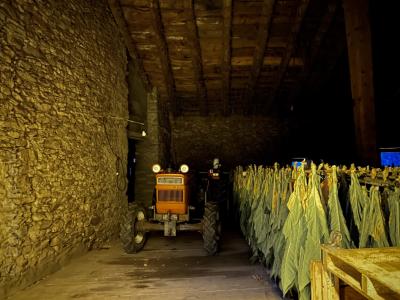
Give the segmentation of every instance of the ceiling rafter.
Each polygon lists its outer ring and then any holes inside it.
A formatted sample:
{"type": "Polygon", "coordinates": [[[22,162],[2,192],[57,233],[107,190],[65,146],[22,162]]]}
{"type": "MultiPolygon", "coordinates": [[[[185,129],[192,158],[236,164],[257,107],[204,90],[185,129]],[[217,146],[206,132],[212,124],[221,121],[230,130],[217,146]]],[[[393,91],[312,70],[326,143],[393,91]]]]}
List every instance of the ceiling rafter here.
{"type": "Polygon", "coordinates": [[[224,115],[228,115],[231,110],[230,99],[231,77],[230,79],[231,67],[231,43],[232,21],[232,0],[223,0],[223,30],[222,63],[222,68],[221,66],[222,74],[222,95],[223,111],[224,115]]]}
{"type": "Polygon", "coordinates": [[[275,78],[270,94],[267,99],[266,106],[266,112],[268,112],[273,105],[279,90],[288,67],[294,51],[297,41],[298,35],[300,31],[302,23],[306,13],[310,0],[300,0],[296,13],[287,45],[285,53],[278,70],[276,73],[275,78]]]}
{"type": "Polygon", "coordinates": [[[329,60],[334,60],[339,49],[336,42],[343,31],[340,26],[341,14],[333,12],[332,3],[340,8],[340,0],[325,0],[324,4],[312,2],[309,6],[307,0],[284,0],[242,1],[224,0],[209,2],[189,0],[170,1],[152,0],[107,0],[116,5],[120,12],[119,24],[124,23],[124,30],[120,30],[127,39],[131,55],[141,59],[134,62],[141,64],[150,83],[159,89],[160,96],[175,114],[199,114],[206,115],[208,111],[218,114],[243,113],[268,113],[282,95],[289,101],[296,95],[296,88],[312,82],[319,82],[328,68],[329,60]],[[297,57],[299,42],[307,47],[303,57],[297,57]],[[266,96],[264,101],[255,98],[262,93],[266,96]],[[320,60],[324,68],[316,67],[320,60]]]}
{"type": "Polygon", "coordinates": [[[207,91],[206,86],[204,81],[203,70],[203,64],[197,26],[195,13],[194,11],[193,0],[189,0],[184,2],[184,7],[186,20],[186,24],[187,38],[190,48],[192,59],[193,68],[198,100],[200,102],[200,106],[201,114],[206,115],[208,114],[208,108],[207,91]]]}
{"type": "Polygon", "coordinates": [[[255,87],[263,65],[265,52],[269,38],[269,33],[272,21],[272,17],[276,0],[264,0],[260,17],[259,18],[259,27],[256,46],[253,58],[253,63],[252,67],[244,95],[244,101],[247,105],[247,114],[252,110],[255,87]]]}
{"type": "Polygon", "coordinates": [[[155,33],[155,41],[157,46],[159,50],[160,56],[161,68],[166,86],[168,101],[173,114],[177,114],[179,110],[176,100],[175,93],[175,84],[174,77],[172,71],[171,64],[169,56],[169,51],[164,32],[164,28],[162,20],[160,7],[159,0],[150,0],[150,5],[152,16],[152,20],[153,26],[155,33]]]}
{"type": "Polygon", "coordinates": [[[108,3],[111,10],[113,16],[115,20],[119,31],[122,37],[126,47],[128,50],[129,54],[132,58],[133,64],[134,64],[139,76],[140,77],[147,92],[151,91],[152,87],[143,66],[142,61],[139,56],[137,49],[128,29],[127,23],[124,16],[119,0],[108,0],[108,3]]]}
{"type": "Polygon", "coordinates": [[[302,73],[294,90],[290,96],[289,103],[294,103],[299,96],[306,82],[309,78],[316,60],[317,60],[319,53],[320,53],[321,45],[325,38],[327,33],[331,27],[338,9],[338,1],[334,0],[331,0],[316,32],[309,47],[309,58],[307,64],[305,64],[305,69],[303,73],[302,73]]]}
{"type": "Polygon", "coordinates": [[[320,50],[321,45],[332,23],[338,7],[338,3],[336,0],[332,0],[328,5],[327,11],[325,13],[322,19],[319,27],[311,43],[310,52],[310,62],[309,67],[312,67],[312,65],[315,61],[315,59],[318,54],[320,50]]]}

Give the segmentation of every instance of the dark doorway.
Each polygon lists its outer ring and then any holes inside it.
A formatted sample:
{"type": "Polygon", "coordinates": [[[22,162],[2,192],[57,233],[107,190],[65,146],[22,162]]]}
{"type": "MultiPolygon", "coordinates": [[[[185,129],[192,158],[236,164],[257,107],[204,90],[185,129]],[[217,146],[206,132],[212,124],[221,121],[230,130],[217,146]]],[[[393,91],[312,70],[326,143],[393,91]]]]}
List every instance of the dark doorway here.
{"type": "Polygon", "coordinates": [[[135,175],[136,155],[136,141],[133,139],[128,139],[128,154],[127,173],[127,177],[128,185],[127,190],[128,202],[132,202],[134,201],[135,189],[135,175]]]}

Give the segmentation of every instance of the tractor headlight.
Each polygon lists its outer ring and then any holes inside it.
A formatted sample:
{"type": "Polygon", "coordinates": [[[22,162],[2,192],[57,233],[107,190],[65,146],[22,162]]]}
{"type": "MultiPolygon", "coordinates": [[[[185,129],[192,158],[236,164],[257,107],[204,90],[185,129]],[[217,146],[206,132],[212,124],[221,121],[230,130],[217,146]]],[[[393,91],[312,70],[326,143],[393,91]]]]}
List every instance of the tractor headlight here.
{"type": "Polygon", "coordinates": [[[186,173],[190,170],[189,169],[188,165],[184,164],[182,164],[179,169],[181,173],[186,173]]]}
{"type": "Polygon", "coordinates": [[[161,166],[158,164],[154,164],[152,167],[152,171],[155,173],[159,173],[161,170],[161,166]]]}

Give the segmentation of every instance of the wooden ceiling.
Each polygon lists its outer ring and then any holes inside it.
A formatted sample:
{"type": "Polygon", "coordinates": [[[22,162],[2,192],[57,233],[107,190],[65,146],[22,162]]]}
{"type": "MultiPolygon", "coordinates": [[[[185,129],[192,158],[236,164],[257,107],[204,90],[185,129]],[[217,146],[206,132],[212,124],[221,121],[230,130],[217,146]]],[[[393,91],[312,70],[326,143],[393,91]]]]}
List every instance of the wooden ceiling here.
{"type": "Polygon", "coordinates": [[[111,9],[123,35],[131,56],[135,58],[140,74],[147,85],[157,87],[162,99],[168,102],[174,114],[200,114],[261,113],[268,114],[278,107],[290,107],[306,86],[321,85],[345,48],[345,38],[342,7],[340,1],[334,0],[263,0],[257,1],[237,0],[109,0],[111,9]]]}

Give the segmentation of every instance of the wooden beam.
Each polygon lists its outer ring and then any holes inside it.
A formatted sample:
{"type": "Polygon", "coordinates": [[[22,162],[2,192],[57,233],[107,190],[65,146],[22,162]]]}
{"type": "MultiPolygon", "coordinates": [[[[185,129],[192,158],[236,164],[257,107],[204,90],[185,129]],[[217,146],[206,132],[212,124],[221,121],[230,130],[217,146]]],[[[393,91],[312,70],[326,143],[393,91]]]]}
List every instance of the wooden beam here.
{"type": "Polygon", "coordinates": [[[204,80],[203,73],[202,62],[202,58],[197,26],[196,19],[194,11],[193,0],[188,0],[184,2],[184,7],[186,20],[187,38],[191,51],[193,67],[195,83],[196,84],[197,94],[198,101],[200,102],[200,110],[203,115],[208,115],[207,91],[204,80]]]}
{"type": "Polygon", "coordinates": [[[325,38],[326,34],[330,28],[332,23],[338,7],[338,3],[337,0],[331,0],[331,3],[328,4],[327,10],[322,18],[320,25],[315,35],[314,36],[310,46],[310,58],[309,63],[307,67],[311,68],[314,63],[317,56],[320,50],[321,45],[323,41],[325,38]]]}
{"type": "Polygon", "coordinates": [[[175,97],[175,83],[170,61],[169,56],[168,46],[166,40],[164,32],[164,27],[162,21],[161,13],[160,9],[159,0],[150,0],[150,4],[152,16],[152,21],[155,34],[155,41],[160,55],[160,59],[161,67],[167,91],[168,103],[173,114],[177,115],[179,110],[175,97]]]}
{"type": "Polygon", "coordinates": [[[152,87],[143,66],[137,50],[133,40],[129,32],[128,28],[119,0],[108,0],[108,3],[118,28],[126,47],[128,50],[129,54],[132,58],[134,66],[138,73],[139,77],[140,77],[147,92],[151,91],[152,87]]]}
{"type": "Polygon", "coordinates": [[[297,42],[297,38],[300,31],[303,20],[309,4],[309,0],[300,0],[300,1],[292,27],[291,31],[284,56],[282,59],[280,66],[275,76],[273,86],[267,100],[266,105],[266,111],[268,112],[273,105],[278,92],[282,82],[288,66],[292,56],[297,42]]]}
{"type": "Polygon", "coordinates": [[[267,46],[274,7],[276,0],[264,0],[261,13],[258,32],[257,41],[253,58],[253,63],[251,72],[249,77],[247,86],[244,94],[245,96],[244,103],[247,104],[247,113],[253,112],[253,101],[255,88],[261,69],[263,65],[265,52],[267,46]]]}
{"type": "MultiPolygon", "coordinates": [[[[305,58],[306,64],[304,65],[304,69],[293,92],[292,92],[288,101],[289,104],[294,104],[300,95],[306,85],[307,80],[310,78],[314,65],[320,53],[321,45],[325,38],[327,33],[331,27],[338,9],[338,4],[337,0],[330,0],[330,2],[318,28],[309,46],[307,53],[308,56],[306,60],[305,58]]],[[[342,49],[338,52],[342,53],[342,49]]]]}
{"type": "Polygon", "coordinates": [[[376,121],[374,95],[372,53],[371,36],[368,7],[368,1],[362,0],[343,0],[348,53],[352,95],[353,101],[353,111],[355,127],[355,133],[357,150],[359,158],[364,164],[377,164],[378,160],[376,136],[376,121]]]}
{"type": "Polygon", "coordinates": [[[223,50],[222,59],[222,68],[221,66],[222,73],[222,95],[223,111],[224,115],[228,115],[231,109],[230,100],[230,90],[231,80],[230,76],[231,68],[231,45],[232,11],[232,0],[223,0],[223,43],[222,52],[223,50]]]}

